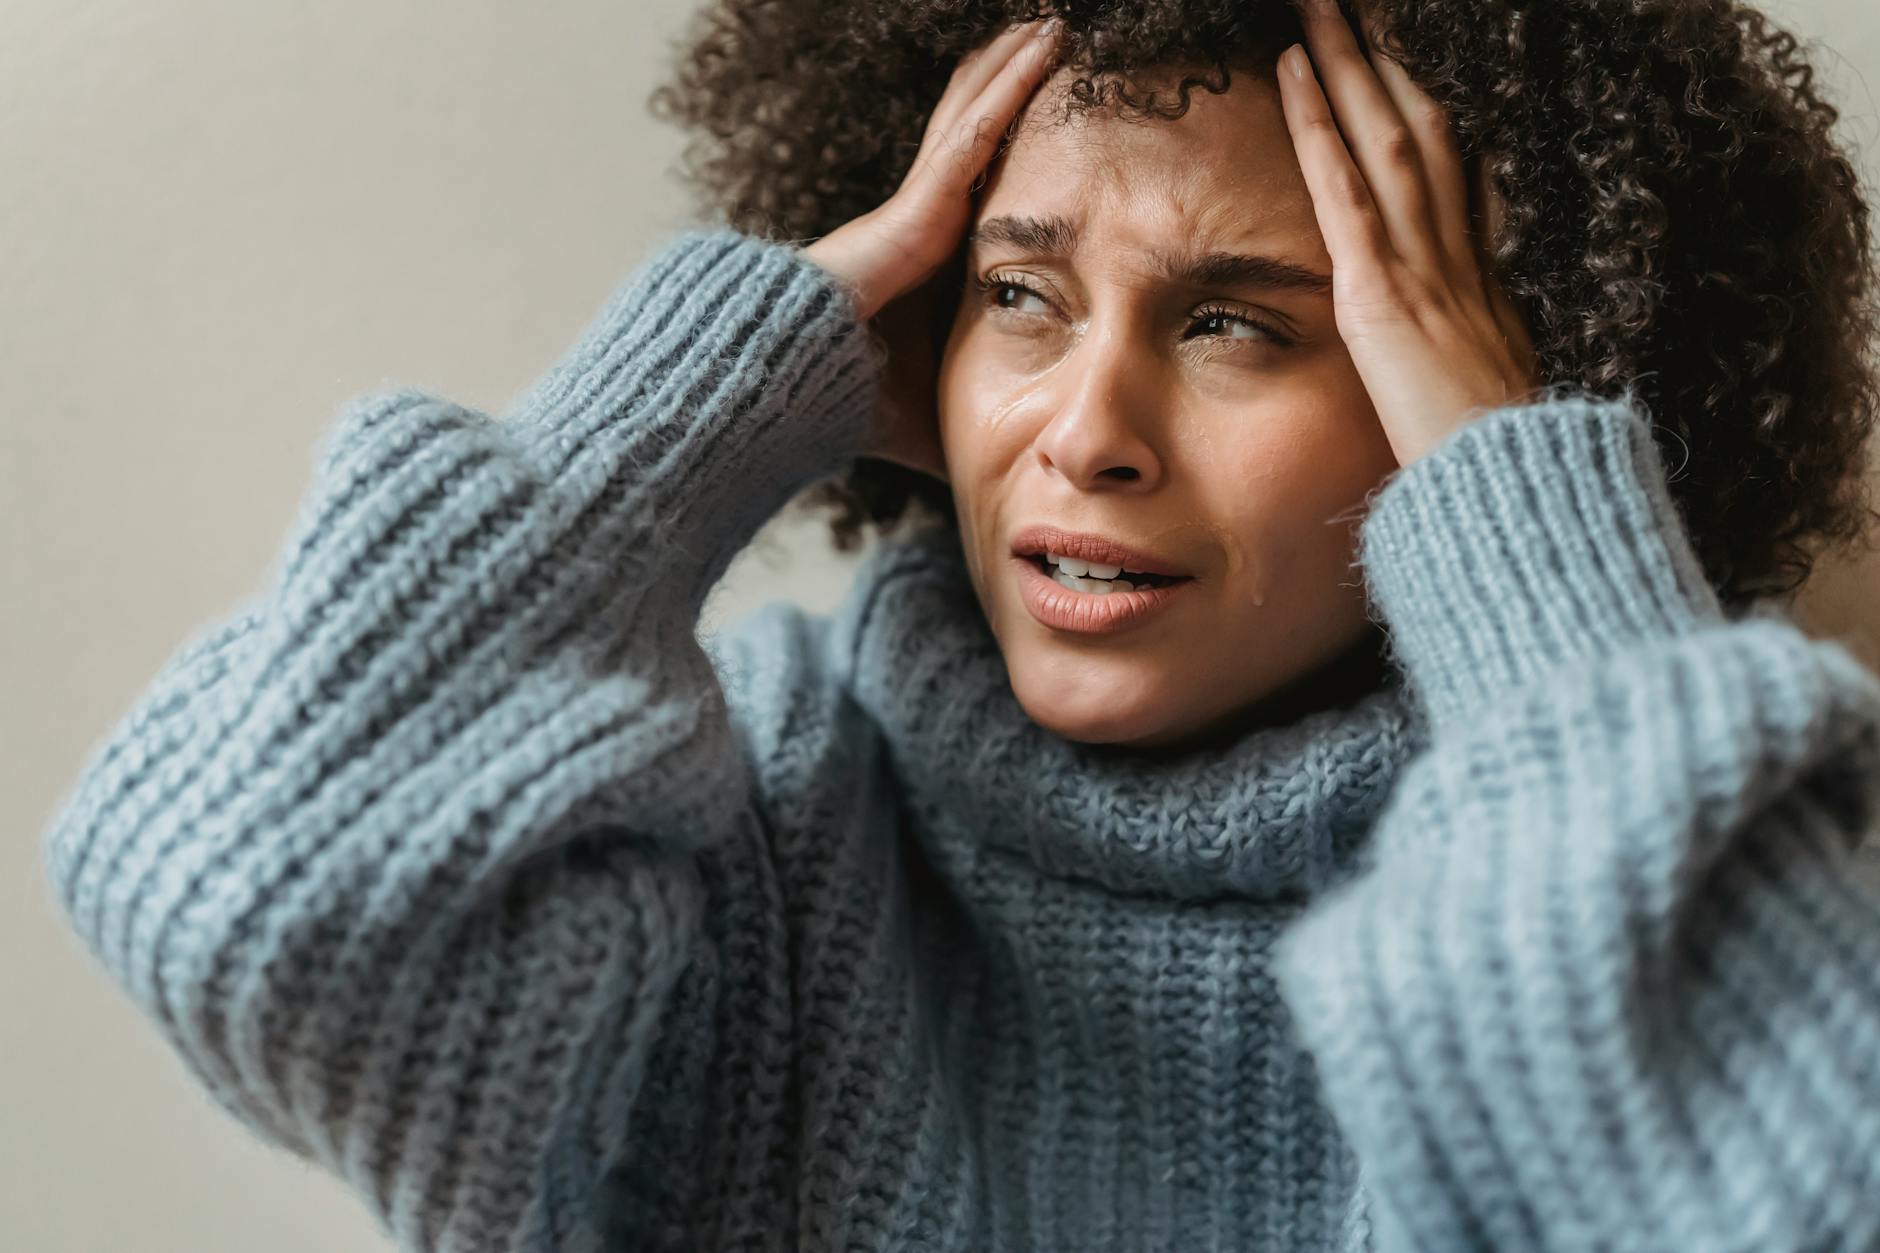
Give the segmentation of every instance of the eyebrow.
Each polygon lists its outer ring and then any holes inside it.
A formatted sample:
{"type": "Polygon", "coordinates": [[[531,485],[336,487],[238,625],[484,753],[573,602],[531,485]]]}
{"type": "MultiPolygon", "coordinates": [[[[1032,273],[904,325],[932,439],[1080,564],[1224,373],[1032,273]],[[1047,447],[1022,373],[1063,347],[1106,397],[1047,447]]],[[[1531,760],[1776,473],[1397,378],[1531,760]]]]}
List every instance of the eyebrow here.
{"type": "MultiPolygon", "coordinates": [[[[1197,287],[1241,286],[1297,290],[1318,294],[1331,292],[1330,276],[1275,256],[1217,251],[1195,254],[1158,250],[1151,253],[1151,264],[1158,277],[1170,282],[1197,287]]],[[[1078,229],[1060,214],[1037,217],[1005,215],[982,220],[968,235],[969,242],[998,243],[1034,253],[1068,257],[1077,249],[1078,229]]]]}

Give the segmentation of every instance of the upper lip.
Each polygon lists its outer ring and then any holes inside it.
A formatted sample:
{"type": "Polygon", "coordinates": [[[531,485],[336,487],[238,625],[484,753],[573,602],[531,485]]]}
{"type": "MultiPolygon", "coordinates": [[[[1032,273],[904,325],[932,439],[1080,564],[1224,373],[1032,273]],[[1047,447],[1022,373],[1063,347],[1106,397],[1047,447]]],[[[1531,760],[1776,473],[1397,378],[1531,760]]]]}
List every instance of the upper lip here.
{"type": "Polygon", "coordinates": [[[1018,531],[1012,540],[1012,552],[1018,556],[1032,556],[1049,552],[1096,564],[1119,566],[1130,572],[1177,577],[1190,577],[1177,561],[1096,533],[1069,531],[1049,525],[1030,525],[1018,531]]]}

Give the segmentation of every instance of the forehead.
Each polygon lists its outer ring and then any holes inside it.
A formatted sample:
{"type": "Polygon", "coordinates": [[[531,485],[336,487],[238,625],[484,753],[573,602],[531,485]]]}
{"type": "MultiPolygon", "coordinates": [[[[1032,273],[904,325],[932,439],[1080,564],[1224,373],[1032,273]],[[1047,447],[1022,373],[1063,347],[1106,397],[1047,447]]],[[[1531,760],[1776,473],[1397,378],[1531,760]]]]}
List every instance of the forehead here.
{"type": "Polygon", "coordinates": [[[1119,118],[1102,109],[1064,118],[1057,109],[1075,73],[1060,69],[1026,109],[1014,139],[990,171],[977,211],[979,219],[1003,213],[1062,213],[1092,233],[1147,234],[1166,244],[1171,233],[1225,237],[1257,234],[1319,241],[1316,219],[1274,84],[1246,71],[1236,71],[1225,94],[1192,88],[1187,112],[1181,118],[1119,118]]]}

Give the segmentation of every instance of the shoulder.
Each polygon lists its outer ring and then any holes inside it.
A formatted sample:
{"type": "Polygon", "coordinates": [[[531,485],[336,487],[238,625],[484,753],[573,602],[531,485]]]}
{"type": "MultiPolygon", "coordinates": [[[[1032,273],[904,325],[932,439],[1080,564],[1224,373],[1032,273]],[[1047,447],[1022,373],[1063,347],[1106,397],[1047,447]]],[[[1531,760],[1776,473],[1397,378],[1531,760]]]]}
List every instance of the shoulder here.
{"type": "Polygon", "coordinates": [[[794,603],[774,601],[748,612],[701,641],[723,687],[733,730],[746,763],[754,801],[767,829],[774,833],[818,826],[817,813],[828,809],[826,797],[852,790],[872,767],[879,736],[871,719],[850,695],[853,650],[845,636],[845,616],[813,613],[794,603]]]}
{"type": "Polygon", "coordinates": [[[946,534],[880,542],[862,559],[843,602],[831,614],[815,613],[789,602],[775,601],[741,615],[701,641],[723,685],[734,727],[749,765],[759,804],[773,821],[794,826],[802,808],[823,809],[830,791],[850,792],[881,765],[883,734],[866,707],[855,698],[857,668],[884,619],[900,613],[909,589],[926,584],[956,585],[963,576],[956,546],[946,534]]]}

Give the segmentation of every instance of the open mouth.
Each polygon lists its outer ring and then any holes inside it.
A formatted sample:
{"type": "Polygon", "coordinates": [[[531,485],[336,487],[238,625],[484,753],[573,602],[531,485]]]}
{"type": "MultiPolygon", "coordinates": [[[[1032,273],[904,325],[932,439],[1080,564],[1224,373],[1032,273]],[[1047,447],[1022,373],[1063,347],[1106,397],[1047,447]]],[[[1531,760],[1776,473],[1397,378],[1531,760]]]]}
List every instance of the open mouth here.
{"type": "Polygon", "coordinates": [[[1090,594],[1104,594],[1167,586],[1187,581],[1187,577],[1130,571],[1123,567],[1083,561],[1048,552],[1032,554],[1027,558],[1047,576],[1066,588],[1090,594]]]}

